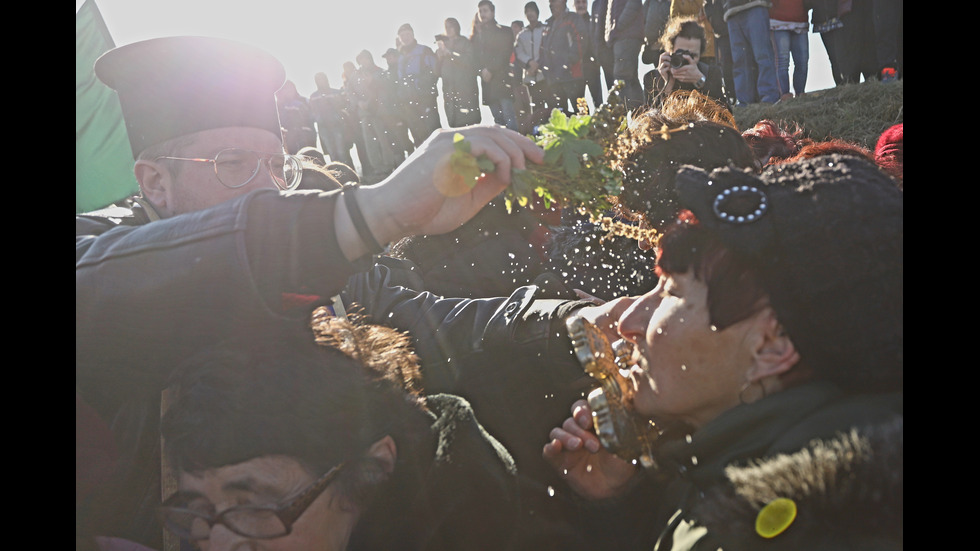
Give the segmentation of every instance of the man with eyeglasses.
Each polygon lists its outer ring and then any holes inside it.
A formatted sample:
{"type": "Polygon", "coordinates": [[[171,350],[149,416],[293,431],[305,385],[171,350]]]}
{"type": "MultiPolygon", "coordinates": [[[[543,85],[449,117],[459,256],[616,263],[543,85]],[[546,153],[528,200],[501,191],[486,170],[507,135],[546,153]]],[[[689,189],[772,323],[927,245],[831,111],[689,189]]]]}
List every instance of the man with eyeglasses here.
{"type": "Polygon", "coordinates": [[[169,463],[177,473],[177,490],[160,508],[161,520],[171,533],[206,550],[258,548],[286,551],[399,550],[453,551],[510,549],[518,519],[518,488],[512,458],[494,438],[483,431],[466,401],[453,395],[420,396],[418,359],[405,344],[408,337],[393,329],[350,322],[342,318],[316,316],[312,335],[278,335],[275,330],[250,332],[207,349],[176,368],[173,402],[160,424],[169,463]]]}
{"type": "Polygon", "coordinates": [[[206,37],[167,37],[125,45],[106,53],[95,64],[97,76],[119,94],[135,161],[134,172],[141,189],[130,210],[116,209],[76,217],[76,392],[113,430],[120,457],[110,491],[93,499],[96,516],[77,511],[76,522],[91,523],[94,532],[119,536],[160,548],[160,524],[151,521],[160,498],[157,420],[160,412],[160,395],[175,364],[199,350],[258,323],[279,322],[284,331],[304,331],[308,324],[308,309],[288,309],[283,299],[288,293],[332,297],[342,289],[349,275],[372,266],[370,253],[381,253],[382,245],[414,233],[437,234],[456,228],[507,186],[512,168],[523,169],[527,160],[540,163],[544,153],[525,137],[500,128],[472,127],[436,133],[403,165],[380,184],[334,192],[291,191],[299,182],[298,160],[284,153],[274,94],[286,79],[282,64],[267,53],[247,45],[206,37]],[[449,165],[455,131],[464,135],[476,155],[486,154],[498,168],[471,189],[458,189],[449,165]]]}

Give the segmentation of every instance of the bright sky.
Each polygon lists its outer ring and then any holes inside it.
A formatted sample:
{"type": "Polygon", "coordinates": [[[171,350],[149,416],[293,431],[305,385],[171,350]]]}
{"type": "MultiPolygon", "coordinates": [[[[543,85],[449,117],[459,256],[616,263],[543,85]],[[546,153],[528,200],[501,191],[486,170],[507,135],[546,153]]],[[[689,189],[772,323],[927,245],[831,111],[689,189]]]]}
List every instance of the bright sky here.
{"type": "MultiPolygon", "coordinates": [[[[413,26],[418,42],[434,47],[434,36],[443,32],[443,21],[448,17],[456,17],[467,37],[478,0],[95,0],[117,46],[155,37],[179,35],[199,35],[221,37],[251,43],[276,56],[285,66],[287,77],[295,83],[299,92],[308,97],[315,89],[313,74],[321,71],[327,74],[333,87],[340,87],[343,61],[353,61],[359,50],[368,49],[378,65],[385,66],[381,56],[387,48],[393,47],[398,26],[407,22],[413,26]]],[[[833,87],[826,52],[817,34],[811,33],[809,74],[807,92],[833,87]]],[[[509,25],[511,21],[524,18],[522,9],[527,0],[494,0],[498,22],[509,25]]],[[[537,0],[544,20],[548,13],[547,0],[537,0]]],[[[84,1],[76,0],[76,10],[84,1]]]]}

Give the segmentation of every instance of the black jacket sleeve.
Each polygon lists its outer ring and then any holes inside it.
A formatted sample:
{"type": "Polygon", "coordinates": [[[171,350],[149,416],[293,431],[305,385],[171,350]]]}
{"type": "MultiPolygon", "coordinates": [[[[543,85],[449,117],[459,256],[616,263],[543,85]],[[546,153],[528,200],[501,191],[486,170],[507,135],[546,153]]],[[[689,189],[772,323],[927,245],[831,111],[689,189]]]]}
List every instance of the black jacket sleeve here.
{"type": "Polygon", "coordinates": [[[385,258],[371,270],[353,275],[343,296],[350,309],[367,315],[369,320],[407,331],[421,360],[424,393],[454,393],[465,398],[472,404],[482,424],[512,452],[520,469],[545,477],[550,471],[541,458],[541,450],[552,427],[558,426],[570,414],[570,406],[592,383],[574,356],[564,323],[565,318],[576,309],[590,304],[584,301],[547,298],[540,287],[533,285],[518,288],[508,297],[476,299],[446,298],[401,286],[411,280],[411,262],[385,258]]]}
{"type": "Polygon", "coordinates": [[[333,232],[333,211],[338,192],[281,193],[264,189],[201,211],[136,226],[99,224],[83,219],[76,222],[76,377],[79,384],[101,385],[109,382],[121,394],[129,384],[159,386],[178,362],[201,347],[212,344],[245,327],[271,322],[302,323],[308,321],[298,312],[291,315],[281,308],[282,292],[317,294],[326,297],[339,293],[349,275],[359,268],[345,259],[333,232]]]}

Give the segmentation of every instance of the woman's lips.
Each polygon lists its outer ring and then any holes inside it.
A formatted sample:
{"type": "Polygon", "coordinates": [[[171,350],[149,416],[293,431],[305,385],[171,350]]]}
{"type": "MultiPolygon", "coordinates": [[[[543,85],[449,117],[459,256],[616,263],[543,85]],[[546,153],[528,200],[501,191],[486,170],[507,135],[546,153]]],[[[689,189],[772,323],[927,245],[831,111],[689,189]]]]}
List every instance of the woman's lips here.
{"type": "Polygon", "coordinates": [[[632,383],[634,392],[639,391],[641,385],[643,380],[646,376],[645,372],[638,364],[632,364],[628,372],[628,378],[632,383]]]}

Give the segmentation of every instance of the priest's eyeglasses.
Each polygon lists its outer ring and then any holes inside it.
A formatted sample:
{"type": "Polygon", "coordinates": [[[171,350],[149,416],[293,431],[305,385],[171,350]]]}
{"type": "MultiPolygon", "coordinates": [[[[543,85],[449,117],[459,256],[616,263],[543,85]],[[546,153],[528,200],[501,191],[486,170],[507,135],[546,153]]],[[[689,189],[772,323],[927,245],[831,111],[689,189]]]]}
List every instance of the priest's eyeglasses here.
{"type": "Polygon", "coordinates": [[[268,539],[281,537],[290,534],[294,523],[325,490],[336,478],[343,466],[343,463],[331,469],[292,499],[273,505],[244,505],[227,508],[219,513],[215,513],[213,505],[194,508],[193,500],[189,500],[188,496],[177,493],[163,503],[159,510],[161,521],[167,529],[182,539],[193,542],[209,538],[212,528],[219,523],[240,536],[256,539],[268,539]]]}
{"type": "Polygon", "coordinates": [[[197,162],[207,162],[213,164],[217,178],[224,186],[233,189],[240,188],[250,183],[259,173],[262,168],[262,163],[266,164],[277,186],[283,190],[290,190],[295,188],[299,185],[302,175],[302,165],[299,157],[286,154],[271,154],[236,148],[219,151],[213,159],[201,158],[188,158],[168,156],[157,157],[157,160],[162,159],[197,162]]]}

